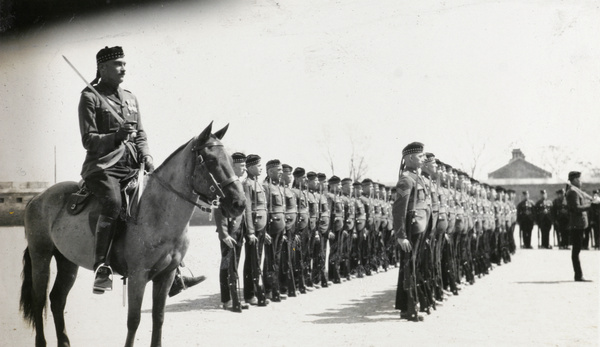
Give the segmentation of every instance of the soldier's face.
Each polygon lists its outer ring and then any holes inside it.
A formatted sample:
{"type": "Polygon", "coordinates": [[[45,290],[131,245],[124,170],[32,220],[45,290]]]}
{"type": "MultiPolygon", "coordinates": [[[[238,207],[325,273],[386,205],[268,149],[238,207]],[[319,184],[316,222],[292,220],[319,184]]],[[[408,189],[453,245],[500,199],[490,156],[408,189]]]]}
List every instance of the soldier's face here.
{"type": "Polygon", "coordinates": [[[527,192],[528,193],[524,193],[523,196],[523,200],[525,200],[529,199],[529,193],[527,192]]]}
{"type": "Polygon", "coordinates": [[[317,181],[314,179],[310,179],[307,181],[307,185],[309,189],[316,190],[317,188],[317,181]]]}
{"type": "Polygon", "coordinates": [[[262,167],[259,165],[254,165],[246,168],[247,172],[251,175],[257,177],[262,173],[262,167]]]}
{"type": "Polygon", "coordinates": [[[368,195],[369,193],[370,195],[371,189],[371,185],[363,185],[362,187],[362,191],[363,193],[368,195]]]}
{"type": "Polygon", "coordinates": [[[277,180],[281,179],[283,172],[282,167],[280,166],[277,166],[273,167],[268,170],[268,174],[269,178],[274,179],[272,180],[277,180]]]}
{"type": "Polygon", "coordinates": [[[119,58],[102,63],[98,65],[98,69],[100,73],[102,81],[108,83],[112,85],[119,85],[124,81],[124,77],[126,72],[126,62],[123,58],[119,58]]]}
{"type": "Polygon", "coordinates": [[[542,198],[545,199],[547,199],[547,193],[545,192],[542,193],[542,198]]]}
{"type": "Polygon", "coordinates": [[[351,195],[351,185],[349,184],[345,184],[343,185],[342,186],[342,192],[346,195],[351,195]]]}
{"type": "Polygon", "coordinates": [[[243,176],[243,175],[246,170],[246,166],[245,162],[241,163],[233,163],[233,169],[235,174],[239,177],[243,176]]]}
{"type": "Polygon", "coordinates": [[[354,186],[354,188],[355,196],[359,196],[362,195],[363,189],[362,191],[362,186],[358,185],[356,186],[354,186]]]}
{"type": "Polygon", "coordinates": [[[282,174],[283,181],[287,184],[291,183],[292,179],[292,172],[287,170],[285,171],[283,171],[282,174]]]}

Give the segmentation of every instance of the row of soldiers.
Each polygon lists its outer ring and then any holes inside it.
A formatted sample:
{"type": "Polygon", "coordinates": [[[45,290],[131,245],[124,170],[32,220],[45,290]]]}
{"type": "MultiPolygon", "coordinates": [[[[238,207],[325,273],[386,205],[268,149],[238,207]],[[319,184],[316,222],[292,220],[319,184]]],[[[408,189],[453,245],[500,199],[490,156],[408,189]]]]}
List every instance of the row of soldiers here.
{"type": "MultiPolygon", "coordinates": [[[[534,225],[538,225],[538,248],[544,248],[551,249],[552,247],[549,242],[551,229],[554,228],[555,233],[554,237],[559,249],[568,249],[572,242],[570,237],[569,222],[569,211],[567,202],[565,189],[560,189],[556,191],[556,197],[552,200],[549,199],[546,190],[540,190],[540,197],[535,203],[530,199],[528,191],[522,191],[522,201],[517,205],[518,215],[518,223],[523,234],[524,248],[532,248],[531,243],[531,236],[534,225]]],[[[590,211],[590,226],[584,231],[583,249],[588,249],[589,242],[590,238],[594,247],[598,248],[598,223],[600,207],[600,203],[592,203],[590,211]]],[[[597,200],[600,199],[600,193],[596,190],[591,193],[597,200]]]]}
{"type": "MultiPolygon", "coordinates": [[[[396,230],[393,225],[404,222],[392,211],[407,193],[401,186],[388,187],[368,179],[354,182],[350,178],[328,177],[323,173],[307,172],[301,167],[294,168],[275,159],[266,163],[267,174],[264,180],[259,180],[262,170],[261,159],[258,155],[234,153],[232,157],[234,170],[243,182],[247,203],[245,213],[236,218],[224,218],[217,210],[215,214],[222,255],[220,270],[221,300],[225,309],[240,312],[251,305],[263,306],[293,296],[376,273],[402,264],[402,253],[396,230]],[[238,288],[237,267],[242,246],[245,252],[243,275],[243,303],[238,288]]],[[[513,202],[514,192],[480,183],[463,172],[438,160],[429,152],[418,176],[421,188],[414,197],[413,206],[424,205],[429,212],[426,219],[415,209],[412,218],[426,220],[422,245],[418,247],[415,280],[421,311],[426,312],[436,308],[449,295],[458,295],[461,282],[474,283],[475,277],[487,274],[492,265],[510,261],[510,254],[515,252],[513,233],[516,222],[516,208],[513,202]]]]}
{"type": "Polygon", "coordinates": [[[391,209],[394,196],[391,188],[368,179],[358,182],[333,176],[328,179],[324,173],[307,172],[301,167],[294,168],[275,159],[266,163],[267,176],[263,181],[258,180],[262,170],[260,155],[236,153],[232,155],[234,172],[242,179],[247,205],[244,213],[236,218],[224,218],[217,209],[215,216],[221,247],[222,259],[220,269],[221,300],[224,308],[238,312],[250,305],[262,306],[317,289],[324,288],[358,277],[369,276],[396,263],[392,247],[386,247],[393,231],[391,209]],[[245,259],[243,273],[243,303],[238,292],[237,263],[244,243],[245,259]]]}
{"type": "Polygon", "coordinates": [[[516,225],[516,207],[514,203],[514,191],[481,183],[467,174],[435,158],[434,154],[424,152],[424,144],[415,141],[404,148],[397,190],[397,198],[393,205],[395,240],[400,246],[400,268],[395,308],[401,311],[401,318],[413,321],[422,321],[425,317],[419,312],[428,312],[441,304],[447,295],[457,295],[462,283],[475,284],[475,278],[488,274],[495,264],[509,263],[516,249],[513,233],[516,225]]]}

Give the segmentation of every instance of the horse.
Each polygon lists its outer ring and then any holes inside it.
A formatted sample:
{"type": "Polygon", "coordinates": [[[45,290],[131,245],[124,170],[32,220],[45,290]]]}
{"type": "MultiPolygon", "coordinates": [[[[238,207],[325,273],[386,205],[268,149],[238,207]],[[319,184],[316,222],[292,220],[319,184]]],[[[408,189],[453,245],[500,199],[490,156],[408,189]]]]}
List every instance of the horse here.
{"type": "MultiPolygon", "coordinates": [[[[118,229],[114,238],[110,255],[111,266],[115,272],[128,278],[128,306],[126,347],[133,346],[136,332],[140,322],[141,305],[147,283],[153,280],[153,293],[152,314],[153,323],[151,347],[161,346],[164,311],[168,292],[174,279],[176,269],[185,256],[189,243],[187,229],[195,207],[200,207],[205,211],[218,207],[226,217],[240,216],[245,206],[245,196],[242,186],[232,167],[232,160],[220,141],[226,132],[229,125],[212,134],[212,121],[201,133],[176,150],[152,173],[147,175],[147,181],[135,214],[124,222],[125,229],[118,229]]],[[[57,269],[55,283],[49,295],[59,347],[69,347],[70,343],[65,327],[64,310],[68,294],[73,285],[80,266],[92,270],[94,258],[94,231],[101,204],[94,198],[84,210],[75,216],[66,213],[67,198],[78,189],[78,182],[61,182],[52,186],[29,202],[26,208],[24,217],[27,246],[24,252],[20,307],[23,317],[36,332],[35,347],[46,346],[43,327],[43,313],[45,309],[51,257],[55,258],[57,269]]]]}

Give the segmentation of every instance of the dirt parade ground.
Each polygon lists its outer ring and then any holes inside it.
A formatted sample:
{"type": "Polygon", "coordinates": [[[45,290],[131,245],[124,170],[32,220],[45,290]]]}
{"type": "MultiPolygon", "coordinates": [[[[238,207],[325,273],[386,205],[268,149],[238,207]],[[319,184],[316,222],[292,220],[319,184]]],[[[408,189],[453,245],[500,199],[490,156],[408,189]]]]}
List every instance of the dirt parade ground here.
{"type": "MultiPolygon", "coordinates": [[[[190,232],[191,246],[185,259],[187,267],[197,275],[202,274],[208,277],[206,281],[168,300],[163,335],[163,346],[417,346],[445,345],[466,346],[599,346],[599,269],[600,251],[582,251],[581,256],[584,276],[594,282],[582,283],[574,282],[569,250],[518,250],[511,263],[497,267],[487,276],[477,280],[474,286],[464,286],[458,296],[450,297],[421,324],[399,320],[399,311],[393,310],[398,269],[394,268],[388,271],[319,290],[264,307],[252,307],[240,314],[223,310],[220,306],[218,275],[219,254],[217,237],[213,227],[191,227],[190,232]]],[[[80,270],[77,281],[68,299],[66,311],[67,330],[73,346],[122,346],[126,335],[126,310],[123,306],[122,285],[118,280],[113,291],[102,295],[92,295],[92,271],[80,270]]],[[[18,310],[22,253],[26,245],[22,228],[0,228],[1,266],[1,281],[0,346],[34,346],[34,334],[23,321],[18,310]]],[[[149,346],[151,333],[151,285],[146,292],[136,346],[149,346]]],[[[46,335],[49,347],[56,345],[52,313],[47,312],[46,335]]]]}

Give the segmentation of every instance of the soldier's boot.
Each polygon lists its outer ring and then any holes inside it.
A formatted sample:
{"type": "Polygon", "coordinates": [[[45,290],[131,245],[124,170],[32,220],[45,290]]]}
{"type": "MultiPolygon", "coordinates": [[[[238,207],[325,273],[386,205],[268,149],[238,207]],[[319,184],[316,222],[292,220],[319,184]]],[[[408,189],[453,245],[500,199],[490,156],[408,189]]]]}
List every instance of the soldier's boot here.
{"type": "Polygon", "coordinates": [[[177,268],[175,277],[171,287],[169,291],[168,296],[170,297],[174,296],[178,294],[182,291],[188,288],[196,285],[204,281],[207,278],[204,276],[194,276],[190,277],[186,276],[182,276],[179,268],[177,268]]]}
{"type": "Polygon", "coordinates": [[[112,290],[112,270],[106,263],[109,249],[112,238],[115,225],[115,219],[104,215],[100,215],[96,224],[95,237],[95,255],[94,264],[95,278],[93,288],[93,294],[102,294],[106,291],[112,290]]]}

